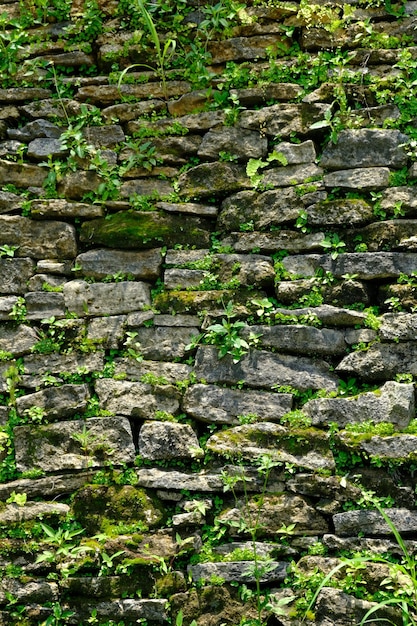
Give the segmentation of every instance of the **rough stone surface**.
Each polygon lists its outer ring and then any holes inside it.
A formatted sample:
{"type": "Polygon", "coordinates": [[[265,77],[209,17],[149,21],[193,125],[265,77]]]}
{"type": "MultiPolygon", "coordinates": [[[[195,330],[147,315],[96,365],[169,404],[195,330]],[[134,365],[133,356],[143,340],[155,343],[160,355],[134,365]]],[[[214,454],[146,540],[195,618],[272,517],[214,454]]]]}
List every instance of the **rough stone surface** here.
{"type": "Polygon", "coordinates": [[[75,262],[76,266],[80,268],[79,272],[84,276],[99,279],[120,274],[133,277],[137,280],[153,280],[159,277],[161,267],[162,259],[160,250],[156,249],[140,252],[136,252],[101,249],[96,249],[81,254],[77,256],[75,262]]]}
{"type": "MultiPolygon", "coordinates": [[[[250,561],[240,561],[238,562],[216,563],[206,563],[190,566],[188,570],[194,582],[199,582],[203,580],[209,581],[212,576],[220,577],[226,582],[249,583],[253,583],[255,579],[253,573],[251,573],[254,563],[250,561]]],[[[260,582],[265,583],[274,583],[281,582],[285,579],[289,565],[288,563],[272,561],[268,566],[268,571],[261,575],[260,582]]]]}
{"type": "Polygon", "coordinates": [[[27,218],[18,216],[0,216],[0,245],[18,246],[17,255],[20,257],[31,257],[35,259],[63,259],[74,258],[76,255],[77,247],[74,227],[64,222],[52,221],[35,222],[27,218]]]}
{"type": "Polygon", "coordinates": [[[380,422],[390,422],[400,429],[406,427],[413,418],[415,409],[414,389],[412,384],[402,384],[392,381],[388,381],[377,392],[368,392],[347,398],[320,398],[311,400],[303,406],[303,412],[310,416],[313,424],[317,425],[321,424],[325,425],[335,421],[340,427],[353,422],[360,422],[369,420],[375,423],[380,422]]]}
{"type": "Polygon", "coordinates": [[[16,461],[20,472],[38,468],[48,473],[51,472],[103,467],[108,461],[115,465],[133,462],[134,458],[134,449],[129,422],[126,418],[120,417],[90,418],[86,420],[68,421],[42,426],[20,426],[15,428],[15,435],[17,439],[16,452],[16,461]],[[83,439],[77,441],[76,436],[83,437],[83,433],[87,433],[86,445],[82,444],[83,439]]]}
{"type": "Polygon", "coordinates": [[[138,444],[139,454],[145,459],[155,460],[188,459],[200,456],[204,453],[199,446],[198,439],[190,425],[173,422],[156,422],[145,422],[140,430],[138,444]]]}
{"type": "Polygon", "coordinates": [[[283,352],[324,356],[325,355],[341,355],[345,353],[346,345],[343,332],[332,329],[322,329],[298,324],[296,325],[285,325],[271,326],[257,325],[249,327],[249,331],[259,336],[259,345],[263,348],[275,349],[276,351],[283,352]]]}
{"type": "Polygon", "coordinates": [[[388,377],[393,378],[396,374],[405,373],[417,374],[416,342],[412,342],[393,344],[374,344],[368,350],[355,352],[348,355],[337,365],[337,371],[360,376],[365,380],[375,381],[385,379],[388,377]]]}
{"type": "Polygon", "coordinates": [[[65,284],[63,290],[66,308],[71,312],[76,314],[81,317],[96,315],[100,316],[121,314],[136,310],[141,310],[145,306],[150,304],[150,290],[147,284],[140,282],[132,282],[126,281],[112,284],[96,283],[91,284],[81,280],[74,280],[65,284]]]}
{"type": "Polygon", "coordinates": [[[161,411],[172,414],[178,410],[179,406],[179,393],[175,388],[170,385],[157,385],[153,386],[145,383],[125,381],[121,381],[110,379],[101,379],[96,382],[95,388],[99,398],[101,408],[118,414],[145,419],[150,419],[154,417],[156,411],[161,411]]]}
{"type": "Polygon", "coordinates": [[[301,390],[309,388],[336,390],[338,384],[337,377],[330,373],[324,361],[311,359],[304,357],[296,357],[292,355],[276,354],[264,351],[253,350],[238,363],[234,364],[228,356],[221,360],[218,359],[217,350],[211,347],[198,347],[196,358],[196,365],[195,370],[198,377],[203,378],[210,383],[218,383],[235,384],[242,380],[250,387],[262,388],[274,386],[290,385],[301,390]]]}
{"type": "MultiPolygon", "coordinates": [[[[342,536],[355,536],[360,532],[366,535],[387,536],[391,534],[391,530],[386,522],[378,511],[368,510],[354,510],[336,514],[333,519],[336,534],[342,536]]],[[[415,527],[417,516],[417,512],[404,509],[398,509],[392,508],[385,511],[387,515],[401,534],[412,533],[415,527]]]]}
{"type": "Polygon", "coordinates": [[[223,389],[213,385],[196,384],[190,387],[185,394],[182,405],[187,414],[201,421],[210,423],[235,425],[239,423],[239,417],[251,415],[262,421],[278,421],[286,413],[292,409],[292,394],[273,394],[260,391],[251,391],[223,389]]]}
{"type": "Polygon", "coordinates": [[[311,429],[307,432],[302,430],[290,432],[282,426],[268,422],[237,426],[213,435],[207,440],[207,448],[219,456],[232,457],[241,457],[245,459],[252,460],[259,458],[263,455],[268,455],[275,461],[284,463],[288,462],[309,469],[334,469],[334,461],[329,447],[328,436],[319,430],[311,429]]]}
{"type": "Polygon", "coordinates": [[[337,144],[328,144],[320,160],[321,167],[333,170],[344,169],[348,163],[349,168],[383,167],[391,167],[395,169],[399,169],[405,166],[407,162],[406,152],[404,146],[407,141],[407,136],[396,130],[368,129],[359,130],[343,130],[339,135],[337,144]]]}
{"type": "Polygon", "coordinates": [[[87,385],[81,385],[67,384],[57,388],[47,388],[41,391],[23,396],[16,400],[16,407],[20,416],[26,416],[32,407],[39,407],[43,409],[45,416],[48,420],[59,420],[71,417],[78,412],[83,412],[86,408],[90,394],[87,385]]]}

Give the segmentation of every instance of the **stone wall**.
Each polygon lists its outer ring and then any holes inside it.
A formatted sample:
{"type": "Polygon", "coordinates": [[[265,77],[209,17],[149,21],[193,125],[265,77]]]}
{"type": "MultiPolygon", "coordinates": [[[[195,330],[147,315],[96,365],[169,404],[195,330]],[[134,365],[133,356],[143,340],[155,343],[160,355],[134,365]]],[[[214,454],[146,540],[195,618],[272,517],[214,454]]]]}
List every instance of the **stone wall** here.
{"type": "MultiPolygon", "coordinates": [[[[417,448],[414,391],[417,317],[416,110],[413,101],[417,71],[416,3],[250,3],[244,8],[229,2],[218,25],[199,2],[166,3],[152,14],[162,37],[178,38],[176,52],[166,73],[139,66],[155,62],[155,48],[132,7],[110,2],[48,6],[2,1],[3,87],[0,91],[0,462],[0,624],[10,624],[178,624],[205,626],[299,624],[320,579],[347,553],[398,554],[398,546],[368,492],[384,506],[412,552],[415,548],[415,463],[417,448]],[[260,594],[269,593],[277,601],[289,598],[282,616],[259,606],[260,594]],[[182,29],[172,29],[173,15],[182,29]]],[[[354,625],[370,608],[388,567],[374,564],[322,590],[307,620],[312,624],[354,625]]],[[[402,623],[400,615],[386,609],[394,623],[402,623]]]]}

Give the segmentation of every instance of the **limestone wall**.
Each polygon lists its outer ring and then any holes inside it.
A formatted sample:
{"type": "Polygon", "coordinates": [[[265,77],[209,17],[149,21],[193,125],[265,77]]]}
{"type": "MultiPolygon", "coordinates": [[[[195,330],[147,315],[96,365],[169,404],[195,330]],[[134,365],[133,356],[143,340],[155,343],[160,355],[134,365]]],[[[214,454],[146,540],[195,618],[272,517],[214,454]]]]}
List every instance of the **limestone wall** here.
{"type": "MultiPolygon", "coordinates": [[[[168,624],[201,626],[283,624],[356,625],[371,607],[389,570],[385,563],[339,577],[335,588],[326,585],[305,616],[316,587],[342,556],[360,551],[397,556],[400,549],[368,493],[373,492],[413,552],[415,548],[415,464],[417,445],[413,378],[417,377],[416,118],[417,40],[416,3],[233,3],[165,2],[150,10],[162,42],[177,41],[170,64],[154,72],[157,51],[137,6],[127,3],[1,2],[0,173],[0,624],[168,624]],[[265,593],[284,607],[278,614],[260,605],[265,593]]],[[[402,624],[394,608],[383,614],[402,624]]]]}

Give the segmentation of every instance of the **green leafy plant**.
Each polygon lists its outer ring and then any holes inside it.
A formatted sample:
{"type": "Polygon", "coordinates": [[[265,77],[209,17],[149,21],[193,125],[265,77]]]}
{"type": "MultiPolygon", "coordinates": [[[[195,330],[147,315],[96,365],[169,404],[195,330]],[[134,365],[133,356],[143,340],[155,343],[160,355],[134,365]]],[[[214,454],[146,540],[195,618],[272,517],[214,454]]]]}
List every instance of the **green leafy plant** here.
{"type": "Polygon", "coordinates": [[[41,623],[41,626],[60,626],[67,623],[70,618],[75,614],[72,610],[62,608],[58,602],[54,602],[52,606],[52,612],[50,616],[46,620],[41,623]]]}
{"type": "Polygon", "coordinates": [[[270,154],[269,154],[266,160],[251,158],[248,161],[246,168],[246,173],[255,189],[260,188],[263,178],[262,174],[258,172],[270,165],[273,161],[277,161],[280,165],[285,166],[288,164],[288,161],[283,153],[274,151],[270,154]]]}
{"type": "Polygon", "coordinates": [[[404,626],[417,626],[417,563],[414,555],[409,550],[398,529],[373,492],[363,491],[362,496],[364,504],[376,509],[387,525],[401,551],[401,559],[398,563],[388,556],[373,554],[348,558],[342,558],[338,564],[323,578],[315,592],[306,612],[306,616],[310,615],[320,592],[327,584],[331,582],[339,571],[350,568],[364,567],[371,563],[380,563],[385,565],[389,573],[381,583],[380,599],[364,614],[358,626],[363,626],[377,621],[392,623],[388,617],[381,617],[381,610],[391,607],[398,610],[398,615],[404,626]]]}
{"type": "Polygon", "coordinates": [[[330,251],[331,258],[335,260],[338,256],[344,249],[346,246],[345,242],[342,241],[337,234],[330,234],[325,237],[325,239],[319,243],[325,250],[330,251]]]}
{"type": "Polygon", "coordinates": [[[233,302],[230,300],[225,309],[226,317],[221,320],[221,323],[214,324],[209,326],[204,333],[196,337],[190,344],[186,346],[186,350],[190,350],[196,347],[200,343],[209,344],[217,346],[219,358],[222,358],[229,354],[232,357],[233,363],[238,363],[249,350],[250,345],[255,345],[259,337],[251,333],[246,341],[241,335],[241,331],[245,328],[246,324],[242,321],[233,319],[236,315],[234,308],[233,302]]]}
{"type": "MultiPolygon", "coordinates": [[[[166,66],[173,57],[176,47],[176,40],[171,38],[167,39],[161,47],[160,39],[154,21],[143,0],[134,0],[135,7],[139,10],[150,36],[156,55],[156,70],[162,84],[162,89],[166,100],[168,95],[166,81],[166,66]]],[[[141,66],[153,70],[153,67],[145,64],[133,64],[123,70],[118,81],[119,89],[127,72],[133,68],[141,66]]]]}

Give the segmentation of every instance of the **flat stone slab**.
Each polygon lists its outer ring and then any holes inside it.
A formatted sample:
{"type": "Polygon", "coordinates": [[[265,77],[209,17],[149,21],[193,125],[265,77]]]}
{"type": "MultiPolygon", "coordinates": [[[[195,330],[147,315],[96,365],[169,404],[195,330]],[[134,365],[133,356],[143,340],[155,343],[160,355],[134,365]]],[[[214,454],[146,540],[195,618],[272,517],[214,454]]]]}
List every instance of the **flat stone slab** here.
{"type": "Polygon", "coordinates": [[[156,411],[162,411],[167,413],[174,414],[178,411],[180,395],[179,391],[171,385],[154,385],[138,382],[120,381],[112,379],[98,379],[95,384],[95,390],[99,398],[101,408],[118,414],[145,419],[154,419],[156,411]]]}
{"type": "Polygon", "coordinates": [[[299,324],[289,325],[282,324],[273,326],[257,325],[247,327],[249,332],[259,336],[259,346],[265,348],[272,348],[280,352],[284,352],[324,356],[325,355],[341,355],[345,353],[346,349],[346,345],[343,331],[332,329],[323,329],[299,324]]]}
{"type": "Polygon", "coordinates": [[[220,472],[211,472],[207,470],[197,473],[189,473],[172,470],[163,470],[156,468],[141,468],[136,471],[139,486],[147,488],[168,490],[171,491],[178,491],[184,489],[188,491],[205,492],[217,492],[223,490],[224,482],[220,472]]]}
{"type": "Polygon", "coordinates": [[[160,276],[162,261],[161,249],[155,249],[137,252],[102,249],[96,249],[81,254],[76,257],[75,265],[81,268],[77,271],[83,276],[97,279],[101,279],[119,274],[134,277],[135,280],[154,280],[160,276]]]}
{"type": "Polygon", "coordinates": [[[33,502],[26,502],[23,507],[16,504],[6,504],[5,508],[0,511],[0,524],[9,524],[20,523],[24,521],[40,518],[39,519],[57,516],[64,516],[68,514],[70,508],[67,504],[59,503],[33,502]]]}
{"type": "Polygon", "coordinates": [[[237,124],[238,127],[252,130],[263,130],[267,135],[278,136],[287,139],[293,132],[302,135],[306,135],[312,124],[323,119],[326,111],[330,109],[330,105],[321,103],[313,104],[308,104],[304,103],[296,104],[279,103],[262,109],[257,111],[243,111],[240,115],[237,124]]]}
{"type": "Polygon", "coordinates": [[[329,143],[323,152],[320,162],[321,166],[327,169],[334,170],[349,168],[361,168],[382,166],[396,169],[400,169],[407,165],[407,155],[404,145],[408,140],[406,135],[397,130],[373,129],[350,129],[341,131],[336,144],[329,143]]]}
{"type": "Polygon", "coordinates": [[[32,220],[26,217],[2,215],[0,218],[0,245],[19,246],[15,254],[20,257],[30,257],[34,259],[73,259],[77,253],[77,246],[75,228],[71,225],[64,222],[46,220],[41,222],[32,220]]]}
{"type": "Polygon", "coordinates": [[[336,371],[341,372],[346,372],[360,377],[364,380],[374,381],[383,380],[389,378],[394,378],[396,374],[407,372],[417,376],[417,341],[410,341],[410,342],[395,344],[373,344],[368,350],[353,352],[346,356],[336,367],[336,371]]]}
{"type": "Polygon", "coordinates": [[[336,259],[332,259],[330,254],[318,255],[300,255],[283,258],[283,264],[286,270],[292,275],[313,276],[319,268],[332,273],[335,277],[340,278],[345,274],[356,274],[358,279],[369,280],[392,278],[397,278],[402,274],[408,275],[417,270],[417,254],[413,253],[389,252],[377,252],[373,253],[343,253],[338,255],[336,259]]]}
{"type": "Polygon", "coordinates": [[[215,454],[227,458],[239,457],[249,460],[259,459],[263,455],[268,455],[275,461],[281,463],[291,463],[307,469],[334,469],[334,460],[329,445],[328,435],[322,431],[310,428],[308,431],[300,429],[294,429],[290,432],[286,427],[269,422],[261,422],[261,423],[238,426],[219,432],[208,438],[206,448],[215,454]]]}
{"type": "Polygon", "coordinates": [[[44,418],[48,420],[54,420],[65,419],[73,416],[74,414],[85,411],[90,394],[88,386],[84,384],[79,385],[73,384],[65,384],[58,387],[50,387],[34,393],[21,396],[16,399],[16,407],[18,414],[22,417],[27,416],[27,412],[34,406],[42,408],[44,413],[44,418]]]}
{"type": "MultiPolygon", "coordinates": [[[[194,583],[205,581],[208,585],[212,576],[222,578],[226,582],[249,583],[255,583],[255,578],[254,571],[255,561],[241,561],[235,562],[231,561],[229,562],[205,563],[189,566],[187,569],[194,583]]],[[[258,562],[257,566],[260,571],[259,582],[264,583],[282,582],[286,577],[289,566],[288,562],[268,561],[268,566],[263,573],[262,568],[262,561],[258,562]]]]}
{"type": "Polygon", "coordinates": [[[345,427],[348,423],[368,421],[369,420],[375,423],[382,422],[389,422],[394,424],[399,428],[405,428],[414,417],[415,409],[414,388],[413,384],[402,384],[392,381],[387,381],[377,392],[368,392],[345,398],[319,398],[311,400],[304,404],[302,410],[311,418],[313,425],[327,425],[334,421],[341,427],[345,427]]]}
{"type": "Polygon", "coordinates": [[[184,396],[182,406],[186,413],[200,421],[208,423],[238,425],[240,416],[253,416],[257,420],[276,422],[286,413],[292,409],[292,394],[276,394],[259,391],[236,390],[223,388],[213,385],[196,384],[189,387],[184,396]]]}
{"type": "Polygon", "coordinates": [[[17,467],[19,471],[27,471],[36,468],[40,469],[47,473],[68,470],[78,470],[103,467],[110,461],[114,465],[121,465],[134,462],[135,453],[130,426],[128,418],[120,417],[111,417],[90,418],[86,420],[67,421],[41,426],[19,426],[14,429],[17,467]]]}
{"type": "Polygon", "coordinates": [[[289,385],[301,390],[312,389],[326,389],[334,392],[338,387],[338,378],[330,372],[328,364],[321,360],[316,359],[256,350],[252,350],[237,363],[233,363],[232,358],[227,355],[222,359],[218,359],[218,352],[216,348],[209,346],[200,346],[197,351],[195,365],[195,372],[198,378],[203,378],[209,383],[220,383],[233,385],[243,380],[248,386],[258,388],[270,388],[274,385],[278,387],[289,385]]]}
{"type": "MultiPolygon", "coordinates": [[[[222,522],[240,522],[243,511],[247,505],[248,514],[253,515],[252,519],[257,519],[259,524],[258,540],[262,537],[276,540],[283,526],[294,524],[293,536],[313,536],[328,533],[328,526],[324,518],[302,497],[284,492],[279,494],[264,494],[262,501],[262,505],[259,510],[259,500],[257,495],[249,497],[247,504],[242,500],[238,502],[236,507],[230,508],[220,513],[219,518],[222,522]]],[[[229,534],[234,536],[239,534],[238,525],[229,527],[229,534]]]]}
{"type": "MultiPolygon", "coordinates": [[[[333,519],[336,535],[345,536],[356,536],[360,533],[369,536],[375,535],[388,536],[393,533],[379,512],[374,510],[353,510],[333,515],[333,519]]],[[[394,524],[400,534],[407,533],[414,533],[417,522],[417,512],[402,508],[385,509],[386,514],[394,524]]]]}
{"type": "Polygon", "coordinates": [[[53,199],[33,200],[30,205],[31,215],[33,219],[69,219],[73,218],[90,219],[98,218],[104,216],[104,211],[102,206],[92,204],[88,204],[80,202],[70,202],[64,199],[58,198],[53,199]]]}
{"type": "Polygon", "coordinates": [[[128,313],[132,311],[142,310],[146,305],[150,305],[150,288],[148,284],[142,282],[124,281],[116,283],[88,283],[82,280],[74,280],[64,284],[63,291],[66,306],[69,311],[78,315],[79,317],[113,315],[128,313]]]}
{"type": "Polygon", "coordinates": [[[324,176],[323,181],[325,186],[331,189],[337,187],[345,189],[352,189],[366,191],[382,189],[389,185],[390,175],[390,169],[387,167],[370,167],[366,168],[358,168],[335,171],[324,176]]]}
{"type": "Polygon", "coordinates": [[[417,455],[417,436],[400,433],[398,435],[381,437],[382,436],[373,436],[368,439],[364,438],[357,443],[353,434],[341,432],[339,436],[344,445],[349,448],[365,452],[366,456],[370,458],[375,457],[379,459],[387,459],[401,461],[413,461],[417,455]]]}
{"type": "Polygon", "coordinates": [[[287,230],[283,230],[279,232],[233,232],[221,240],[222,245],[230,246],[237,252],[244,252],[248,253],[255,249],[262,253],[273,253],[279,250],[286,250],[292,253],[304,253],[320,251],[323,250],[321,244],[325,237],[324,232],[305,234],[301,234],[294,231],[287,230]]]}

